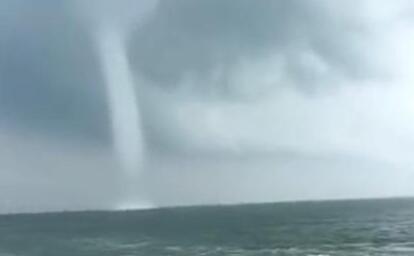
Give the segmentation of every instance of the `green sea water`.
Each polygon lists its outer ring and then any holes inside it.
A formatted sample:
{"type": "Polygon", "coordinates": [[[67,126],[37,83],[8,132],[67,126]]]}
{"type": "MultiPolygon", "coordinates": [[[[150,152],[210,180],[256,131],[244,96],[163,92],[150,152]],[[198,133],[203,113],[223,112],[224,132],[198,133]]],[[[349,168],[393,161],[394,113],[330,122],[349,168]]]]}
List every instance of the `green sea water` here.
{"type": "Polygon", "coordinates": [[[339,255],[343,256],[388,255],[414,255],[414,199],[388,199],[386,200],[363,200],[289,203],[224,206],[169,208],[153,210],[118,212],[91,212],[8,215],[0,216],[0,256],[73,256],[88,255],[95,256],[141,255],[145,256],[162,255],[186,255],[191,256],[206,255],[271,255],[330,256],[339,255]]]}

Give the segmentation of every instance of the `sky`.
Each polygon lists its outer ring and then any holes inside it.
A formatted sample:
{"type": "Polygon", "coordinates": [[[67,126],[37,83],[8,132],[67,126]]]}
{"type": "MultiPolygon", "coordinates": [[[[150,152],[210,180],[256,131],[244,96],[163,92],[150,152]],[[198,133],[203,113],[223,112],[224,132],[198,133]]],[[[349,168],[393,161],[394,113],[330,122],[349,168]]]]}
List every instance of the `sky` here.
{"type": "Polygon", "coordinates": [[[196,0],[94,1],[42,0],[28,2],[23,0],[1,0],[0,5],[0,213],[171,206],[178,205],[266,202],[293,200],[413,196],[414,161],[411,156],[414,146],[414,28],[414,5],[408,0],[257,0],[196,0]],[[138,175],[132,179],[125,173],[117,155],[111,123],[111,110],[105,85],[105,71],[102,66],[97,35],[102,28],[111,26],[121,31],[132,76],[143,139],[143,156],[136,156],[140,161],[138,175]]]}

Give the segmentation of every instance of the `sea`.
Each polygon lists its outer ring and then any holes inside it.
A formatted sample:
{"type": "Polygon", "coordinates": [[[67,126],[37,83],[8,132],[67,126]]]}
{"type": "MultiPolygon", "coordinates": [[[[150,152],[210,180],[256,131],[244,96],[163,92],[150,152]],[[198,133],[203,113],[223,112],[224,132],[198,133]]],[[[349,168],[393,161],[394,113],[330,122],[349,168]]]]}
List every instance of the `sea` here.
{"type": "Polygon", "coordinates": [[[131,211],[100,211],[5,215],[0,215],[0,256],[130,256],[134,255],[151,256],[185,256],[252,255],[305,256],[392,256],[414,255],[414,199],[400,199],[354,200],[301,202],[223,206],[210,206],[167,208],[131,211]]]}

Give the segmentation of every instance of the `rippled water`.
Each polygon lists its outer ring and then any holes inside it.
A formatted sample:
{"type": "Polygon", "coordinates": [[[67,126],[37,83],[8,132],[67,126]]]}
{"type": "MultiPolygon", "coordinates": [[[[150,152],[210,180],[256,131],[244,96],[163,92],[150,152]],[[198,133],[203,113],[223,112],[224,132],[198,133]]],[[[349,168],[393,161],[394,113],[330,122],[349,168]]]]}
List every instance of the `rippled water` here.
{"type": "Polygon", "coordinates": [[[147,256],[158,255],[264,255],[294,255],[313,256],[344,255],[348,256],[377,255],[414,255],[414,199],[394,199],[392,200],[375,200],[287,203],[254,205],[176,208],[127,212],[92,212],[28,215],[14,215],[0,216],[0,256],[31,255],[47,256],[82,255],[143,255],[147,256]]]}

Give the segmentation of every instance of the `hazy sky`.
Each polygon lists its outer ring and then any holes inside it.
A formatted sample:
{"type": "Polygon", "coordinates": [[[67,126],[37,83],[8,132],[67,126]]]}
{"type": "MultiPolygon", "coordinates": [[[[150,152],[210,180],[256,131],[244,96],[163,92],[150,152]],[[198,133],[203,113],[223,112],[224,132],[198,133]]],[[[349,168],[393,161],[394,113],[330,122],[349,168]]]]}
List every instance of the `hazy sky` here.
{"type": "Polygon", "coordinates": [[[256,0],[215,0],[103,1],[90,1],[87,6],[71,0],[1,0],[0,5],[0,212],[62,210],[125,207],[125,183],[136,188],[129,192],[152,206],[192,204],[256,202],[285,200],[414,195],[414,161],[411,155],[414,148],[414,26],[414,4],[409,0],[256,0]],[[145,155],[140,178],[132,181],[125,177],[113,152],[110,118],[104,82],[94,37],[96,22],[86,18],[104,12],[107,20],[115,19],[120,2],[129,3],[131,12],[125,15],[142,15],[142,10],[152,4],[152,8],[139,23],[129,23],[127,53],[135,79],[136,90],[139,101],[145,145],[145,155]]]}

